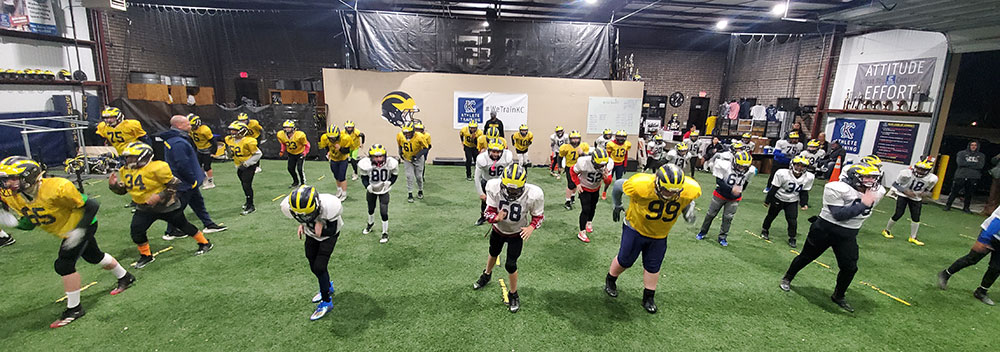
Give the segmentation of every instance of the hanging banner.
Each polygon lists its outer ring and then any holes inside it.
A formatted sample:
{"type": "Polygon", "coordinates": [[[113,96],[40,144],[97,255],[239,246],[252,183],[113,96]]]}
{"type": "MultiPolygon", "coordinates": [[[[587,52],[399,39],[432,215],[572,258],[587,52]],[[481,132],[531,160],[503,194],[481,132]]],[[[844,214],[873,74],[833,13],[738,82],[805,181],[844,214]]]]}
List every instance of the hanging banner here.
{"type": "Polygon", "coordinates": [[[481,125],[489,118],[491,112],[496,112],[497,116],[503,123],[505,131],[516,131],[521,124],[527,124],[528,110],[528,94],[513,94],[489,92],[455,92],[454,94],[454,119],[453,127],[458,130],[467,125],[470,121],[474,121],[481,125]]]}
{"type": "Polygon", "coordinates": [[[0,13],[0,28],[21,31],[52,35],[59,35],[56,25],[52,7],[49,0],[4,0],[0,13]]]}
{"type": "Polygon", "coordinates": [[[880,121],[873,149],[873,154],[885,161],[906,165],[910,164],[912,153],[919,128],[919,124],[915,123],[881,122],[880,121]]]}
{"type": "Polygon", "coordinates": [[[835,124],[831,141],[837,141],[843,146],[847,153],[858,154],[860,153],[860,149],[866,124],[866,120],[858,119],[837,119],[835,124]]]}
{"type": "Polygon", "coordinates": [[[852,98],[860,98],[864,100],[883,101],[888,100],[894,102],[904,101],[911,102],[917,93],[928,95],[937,58],[922,58],[920,59],[887,61],[859,64],[853,89],[851,93],[852,98]]]}

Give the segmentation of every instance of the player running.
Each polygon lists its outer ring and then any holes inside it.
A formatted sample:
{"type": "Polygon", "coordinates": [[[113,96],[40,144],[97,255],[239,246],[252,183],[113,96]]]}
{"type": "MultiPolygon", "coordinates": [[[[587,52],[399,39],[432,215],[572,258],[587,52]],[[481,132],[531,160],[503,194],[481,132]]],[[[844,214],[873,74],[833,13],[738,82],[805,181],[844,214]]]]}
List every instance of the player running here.
{"type": "Polygon", "coordinates": [[[695,171],[698,166],[698,161],[704,161],[703,158],[704,153],[711,142],[711,138],[700,138],[700,133],[696,130],[689,133],[689,138],[682,141],[682,143],[687,144],[690,149],[688,155],[691,170],[690,173],[693,177],[695,171]]]}
{"type": "Polygon", "coordinates": [[[486,132],[477,139],[477,146],[479,153],[485,152],[489,144],[495,141],[501,144],[506,150],[507,144],[506,140],[502,136],[502,131],[498,127],[494,126],[490,126],[486,128],[486,132]]]}
{"type": "Polygon", "coordinates": [[[232,159],[237,169],[237,174],[242,186],[245,197],[245,202],[242,208],[241,215],[247,215],[255,212],[254,199],[253,181],[262,153],[258,147],[257,140],[250,136],[250,131],[246,124],[237,121],[229,125],[228,129],[229,135],[225,138],[226,152],[232,159]]]}
{"type": "Polygon", "coordinates": [[[705,218],[699,232],[696,236],[696,240],[703,240],[716,216],[722,210],[722,222],[717,241],[723,247],[729,246],[727,238],[732,222],[741,200],[743,192],[756,172],[756,168],[752,166],[752,157],[747,151],[741,151],[734,156],[732,161],[719,160],[713,168],[713,174],[716,178],[717,186],[715,190],[705,218]]]}
{"type": "Polygon", "coordinates": [[[606,144],[614,139],[614,135],[612,129],[604,129],[601,136],[600,136],[595,140],[594,145],[595,149],[606,149],[606,144]]]}
{"type": "Polygon", "coordinates": [[[570,176],[576,184],[580,186],[581,213],[579,219],[579,228],[578,239],[586,243],[591,242],[587,234],[594,232],[592,223],[596,210],[596,206],[599,200],[598,193],[602,182],[606,185],[611,183],[612,166],[609,162],[609,158],[605,149],[594,149],[593,153],[580,157],[570,171],[570,176]]]}
{"type": "Polygon", "coordinates": [[[113,146],[120,156],[126,146],[131,143],[145,139],[146,133],[138,120],[130,119],[126,119],[120,109],[113,107],[106,107],[101,114],[102,122],[97,125],[96,134],[104,138],[109,145],[113,146]]]}
{"type": "Polygon", "coordinates": [[[562,145],[568,143],[568,137],[565,133],[563,126],[556,126],[554,132],[550,137],[550,148],[552,152],[550,159],[551,159],[550,168],[550,175],[553,176],[558,180],[560,176],[558,170],[562,162],[561,158],[559,155],[559,151],[562,145]]]}
{"type": "Polygon", "coordinates": [[[671,150],[666,153],[665,162],[671,164],[673,164],[684,170],[686,165],[689,161],[688,154],[690,147],[687,143],[681,142],[674,146],[671,150]]]}
{"type": "Polygon", "coordinates": [[[780,283],[779,287],[786,292],[790,290],[790,284],[798,272],[827,250],[832,247],[839,267],[836,284],[831,300],[847,312],[854,312],[854,308],[845,300],[845,293],[857,271],[858,249],[857,238],[858,230],[884,195],[886,190],[877,183],[883,172],[871,165],[858,164],[847,169],[845,181],[828,182],[824,187],[823,207],[819,215],[811,225],[807,239],[800,254],[794,258],[780,283]]]}
{"type": "Polygon", "coordinates": [[[916,163],[911,168],[900,171],[896,180],[892,185],[893,189],[897,194],[895,212],[891,217],[882,233],[885,238],[892,239],[891,228],[903,215],[908,207],[911,215],[910,237],[907,242],[923,247],[924,242],[917,240],[917,234],[919,228],[923,197],[929,196],[938,180],[937,175],[930,173],[934,166],[933,161],[927,159],[916,163]]]}
{"type": "Polygon", "coordinates": [[[472,182],[472,169],[476,158],[480,153],[477,147],[477,142],[482,133],[478,128],[478,124],[473,120],[468,123],[468,125],[462,128],[459,135],[463,147],[465,158],[465,163],[467,180],[472,182]]]}
{"type": "Polygon", "coordinates": [[[310,148],[310,144],[307,139],[305,133],[296,129],[296,123],[292,120],[286,120],[282,126],[282,130],[277,133],[277,139],[281,145],[279,153],[279,156],[284,156],[287,152],[287,170],[291,176],[293,181],[289,188],[295,188],[305,183],[305,178],[303,168],[305,157],[308,153],[310,148]]]}
{"type": "MultiPolygon", "coordinates": [[[[237,117],[237,122],[241,122],[247,126],[249,133],[247,136],[252,137],[255,141],[260,142],[263,128],[257,119],[250,119],[247,113],[240,113],[237,117]]],[[[254,172],[257,173],[262,172],[259,164],[254,168],[254,172]]]]}
{"type": "Polygon", "coordinates": [[[756,144],[752,139],[752,134],[750,133],[744,133],[741,137],[741,141],[746,151],[750,152],[752,154],[753,152],[756,148],[756,144]]]}
{"type": "Polygon", "coordinates": [[[656,314],[655,294],[661,265],[667,246],[667,237],[677,220],[682,217],[689,223],[695,223],[695,201],[701,194],[701,187],[694,179],[684,176],[683,171],[675,165],[667,164],[658,169],[655,174],[636,174],[626,180],[619,180],[614,183],[612,198],[614,206],[612,214],[614,222],[620,221],[622,210],[622,194],[628,195],[630,200],[622,230],[621,244],[618,253],[611,262],[606,279],[604,290],[611,297],[618,297],[617,279],[624,271],[632,266],[641,253],[643,269],[643,296],[642,305],[647,312],[656,314]]]}
{"type": "Polygon", "coordinates": [[[328,128],[326,133],[320,138],[318,145],[319,149],[328,149],[327,158],[330,162],[330,167],[336,181],[338,189],[336,196],[342,201],[347,198],[347,168],[352,149],[357,148],[358,141],[351,136],[343,133],[338,126],[331,124],[328,128]]]}
{"type": "Polygon", "coordinates": [[[777,170],[788,168],[791,160],[802,152],[803,146],[801,142],[799,142],[799,133],[792,131],[794,132],[789,133],[786,139],[779,140],[774,147],[774,165],[768,179],[764,192],[768,192],[777,170]]]}
{"type": "Polygon", "coordinates": [[[340,234],[340,230],[343,226],[341,201],[337,196],[318,192],[314,187],[303,185],[293,191],[281,201],[281,211],[286,217],[294,219],[299,223],[297,233],[301,240],[305,234],[305,254],[312,272],[316,276],[319,286],[319,293],[313,297],[312,302],[319,304],[310,317],[312,321],[320,319],[333,307],[332,296],[334,289],[328,270],[329,261],[340,234]]]}
{"type": "Polygon", "coordinates": [[[201,255],[213,249],[214,245],[209,241],[197,227],[189,222],[184,215],[182,205],[176,196],[176,187],[181,183],[173,175],[167,163],[163,161],[153,161],[153,148],[143,142],[134,142],[122,150],[126,163],[117,173],[112,173],[109,179],[109,190],[120,195],[129,194],[137,206],[131,222],[131,237],[141,255],[135,266],[137,270],[142,268],[155,260],[151,253],[146,231],[157,220],[162,220],[172,225],[186,235],[193,238],[199,245],[194,255],[201,255]]]}
{"type": "Polygon", "coordinates": [[[214,175],[212,167],[213,158],[216,148],[213,132],[210,127],[204,124],[199,116],[192,113],[187,116],[192,127],[189,134],[193,142],[198,155],[198,161],[207,175],[205,181],[201,188],[205,190],[215,188],[214,179],[214,175]]]}
{"type": "Polygon", "coordinates": [[[504,169],[513,163],[513,157],[510,151],[506,149],[497,141],[490,143],[486,151],[478,155],[476,162],[475,177],[475,186],[481,201],[481,209],[479,219],[475,222],[475,226],[479,226],[486,222],[485,213],[487,206],[487,196],[485,188],[488,181],[500,177],[504,169]]]}
{"type": "Polygon", "coordinates": [[[388,158],[386,149],[380,144],[373,144],[368,151],[368,156],[360,161],[359,166],[361,170],[361,180],[366,189],[366,197],[368,205],[368,221],[363,234],[369,234],[375,222],[375,213],[376,200],[379,205],[382,227],[382,235],[379,243],[386,243],[388,239],[388,207],[391,187],[396,181],[398,177],[398,161],[394,158],[388,158]]]}
{"type": "Polygon", "coordinates": [[[558,155],[563,160],[565,167],[565,171],[567,179],[566,198],[564,206],[567,210],[571,210],[574,202],[577,186],[573,179],[570,175],[570,171],[577,162],[580,157],[589,153],[590,149],[588,144],[582,141],[582,137],[580,133],[574,130],[569,135],[569,143],[564,144],[560,147],[558,155]]]}
{"type": "Polygon", "coordinates": [[[511,139],[512,145],[514,146],[517,156],[517,163],[522,166],[530,166],[531,165],[527,154],[529,146],[533,143],[533,133],[529,131],[528,126],[525,124],[520,125],[518,133],[512,134],[511,139]]]}
{"type": "Polygon", "coordinates": [[[365,141],[365,134],[356,128],[355,123],[349,120],[344,123],[343,134],[351,137],[355,142],[357,140],[356,147],[351,150],[349,162],[353,170],[352,180],[358,180],[358,173],[359,151],[363,148],[365,141]]]}
{"type": "MultiPolygon", "coordinates": [[[[414,123],[414,127],[415,135],[421,137],[426,145],[427,150],[424,154],[423,159],[426,161],[429,157],[429,152],[432,148],[432,144],[431,135],[425,131],[425,127],[418,118],[414,123]]],[[[421,178],[423,178],[426,171],[426,167],[421,169],[421,178]]]]}
{"type": "Polygon", "coordinates": [[[111,272],[117,278],[117,285],[109,294],[116,295],[129,288],[135,282],[135,277],[124,269],[114,257],[100,250],[95,235],[98,228],[97,214],[100,206],[98,202],[80,193],[68,179],[57,177],[42,178],[44,171],[38,163],[25,157],[11,156],[0,161],[0,187],[3,191],[0,197],[0,217],[2,225],[27,230],[39,227],[62,240],[54,266],[55,271],[61,276],[67,299],[67,307],[56,321],[50,324],[51,329],[67,325],[83,316],[85,312],[80,302],[81,278],[75,267],[78,259],[82,257],[88,263],[100,265],[103,269],[111,272]],[[18,215],[21,219],[19,226],[18,215]]]}
{"type": "Polygon", "coordinates": [[[809,166],[808,171],[814,173],[821,171],[818,167],[820,161],[824,159],[826,155],[825,151],[821,149],[821,141],[813,139],[806,143],[806,149],[799,153],[799,155],[809,160],[809,166]]]}
{"type": "Polygon", "coordinates": [[[1000,275],[1000,255],[996,254],[1000,246],[1000,208],[998,208],[980,225],[981,231],[976,241],[968,254],[958,259],[946,269],[938,273],[938,280],[939,288],[943,290],[947,289],[948,282],[951,276],[963,269],[976,264],[982,260],[985,256],[990,255],[990,260],[986,271],[981,281],[981,285],[973,292],[973,296],[985,304],[992,306],[996,304],[988,295],[988,290],[1000,275]]]}
{"type": "Polygon", "coordinates": [[[428,150],[428,146],[423,138],[417,135],[411,123],[406,123],[396,137],[399,154],[406,168],[406,172],[408,196],[407,200],[410,204],[414,202],[413,193],[414,183],[415,181],[418,190],[417,199],[423,199],[423,188],[424,182],[423,173],[425,156],[428,150]]]}
{"type": "Polygon", "coordinates": [[[799,207],[803,210],[808,209],[809,192],[813,186],[815,175],[806,171],[811,163],[804,156],[799,156],[792,160],[792,168],[777,170],[771,185],[772,186],[765,199],[765,206],[768,206],[768,212],[762,224],[761,236],[766,240],[770,239],[769,230],[773,221],[783,210],[787,224],[788,244],[791,248],[796,248],[797,224],[797,218],[799,207]]]}
{"type": "Polygon", "coordinates": [[[613,172],[614,179],[617,180],[622,178],[624,174],[627,161],[627,155],[632,146],[630,141],[627,141],[627,133],[623,130],[618,130],[615,134],[615,139],[606,144],[606,150],[614,163],[613,172]]]}
{"type": "Polygon", "coordinates": [[[649,170],[654,172],[665,163],[667,151],[667,145],[662,136],[658,135],[655,135],[650,142],[645,145],[647,158],[645,165],[644,171],[649,170]]]}
{"type": "Polygon", "coordinates": [[[489,237],[489,253],[485,269],[473,286],[476,291],[489,283],[493,269],[504,245],[507,244],[507,255],[504,261],[504,266],[509,275],[509,310],[514,314],[520,309],[520,301],[518,293],[518,272],[517,261],[521,254],[523,244],[540,225],[544,216],[544,195],[542,189],[535,185],[526,183],[527,169],[515,164],[504,168],[501,177],[488,181],[486,185],[487,203],[488,207],[484,213],[485,218],[492,225],[489,237]]]}

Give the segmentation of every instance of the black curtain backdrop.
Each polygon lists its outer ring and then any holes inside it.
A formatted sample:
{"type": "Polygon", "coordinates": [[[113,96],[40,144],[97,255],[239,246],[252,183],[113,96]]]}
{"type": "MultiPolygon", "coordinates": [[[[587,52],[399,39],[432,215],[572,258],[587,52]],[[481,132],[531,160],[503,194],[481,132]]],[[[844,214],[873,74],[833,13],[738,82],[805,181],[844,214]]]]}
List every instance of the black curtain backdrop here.
{"type": "Polygon", "coordinates": [[[357,13],[353,21],[344,21],[353,24],[352,38],[359,68],[389,71],[419,71],[576,78],[605,79],[610,77],[612,57],[611,52],[612,27],[607,25],[561,22],[513,22],[491,21],[488,26],[481,20],[458,19],[409,14],[361,11],[357,13]]]}

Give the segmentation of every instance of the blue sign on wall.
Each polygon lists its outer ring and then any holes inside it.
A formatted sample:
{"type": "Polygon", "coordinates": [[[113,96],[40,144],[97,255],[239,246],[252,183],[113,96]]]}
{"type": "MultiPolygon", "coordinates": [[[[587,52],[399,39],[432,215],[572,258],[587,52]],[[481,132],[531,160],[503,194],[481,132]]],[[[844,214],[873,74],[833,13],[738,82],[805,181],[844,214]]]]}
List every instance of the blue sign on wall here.
{"type": "Polygon", "coordinates": [[[838,141],[844,148],[846,152],[854,154],[859,154],[865,128],[866,120],[858,119],[837,119],[835,124],[831,141],[838,141]]]}
{"type": "Polygon", "coordinates": [[[484,121],[483,117],[484,109],[484,98],[467,98],[459,97],[457,110],[458,114],[457,118],[460,123],[467,123],[471,121],[475,121],[480,124],[484,121]]]}

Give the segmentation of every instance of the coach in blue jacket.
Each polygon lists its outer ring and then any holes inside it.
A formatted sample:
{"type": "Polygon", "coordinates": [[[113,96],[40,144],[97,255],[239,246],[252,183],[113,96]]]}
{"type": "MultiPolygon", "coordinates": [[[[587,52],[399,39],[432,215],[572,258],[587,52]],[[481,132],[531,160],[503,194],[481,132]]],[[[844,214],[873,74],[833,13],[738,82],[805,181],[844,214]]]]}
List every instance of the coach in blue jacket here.
{"type": "MultiPolygon", "coordinates": [[[[170,120],[171,128],[158,136],[165,141],[164,155],[166,161],[169,165],[173,174],[181,183],[177,190],[178,199],[181,203],[182,208],[189,205],[194,212],[204,225],[203,233],[210,233],[224,231],[227,227],[216,224],[210,217],[205,205],[204,199],[200,191],[201,184],[204,180],[205,174],[198,160],[197,153],[188,137],[191,128],[189,120],[185,116],[175,115],[170,120]]],[[[163,239],[168,241],[186,236],[169,224],[163,239]]]]}

